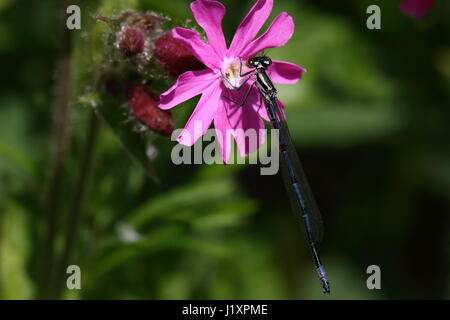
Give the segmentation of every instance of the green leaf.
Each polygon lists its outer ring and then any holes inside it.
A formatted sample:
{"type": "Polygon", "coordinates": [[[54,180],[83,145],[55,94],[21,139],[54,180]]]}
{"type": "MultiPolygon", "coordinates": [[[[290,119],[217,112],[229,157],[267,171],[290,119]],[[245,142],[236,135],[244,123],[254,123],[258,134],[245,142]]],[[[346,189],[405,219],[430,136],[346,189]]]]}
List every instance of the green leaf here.
{"type": "Polygon", "coordinates": [[[196,208],[201,209],[202,205],[214,203],[218,206],[223,205],[220,201],[225,201],[227,197],[231,195],[236,191],[236,187],[230,180],[224,179],[225,180],[210,182],[203,182],[186,187],[181,187],[159,196],[154,197],[143,206],[131,213],[127,222],[138,228],[150,222],[158,217],[166,215],[173,215],[186,208],[196,208]]]}

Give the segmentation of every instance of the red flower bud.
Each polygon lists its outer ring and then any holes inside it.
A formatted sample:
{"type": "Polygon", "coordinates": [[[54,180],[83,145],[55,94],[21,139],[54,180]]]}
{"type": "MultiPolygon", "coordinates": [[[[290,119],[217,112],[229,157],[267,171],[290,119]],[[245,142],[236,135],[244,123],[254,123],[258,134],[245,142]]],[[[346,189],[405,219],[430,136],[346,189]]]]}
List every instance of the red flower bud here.
{"type": "Polygon", "coordinates": [[[129,57],[134,56],[143,52],[145,48],[145,34],[141,30],[134,28],[123,28],[120,32],[118,36],[118,47],[125,55],[129,57]]]}
{"type": "Polygon", "coordinates": [[[191,71],[204,69],[207,67],[201,62],[200,62],[184,44],[174,38],[171,32],[168,32],[159,37],[155,42],[154,57],[166,70],[171,75],[176,77],[187,71],[191,71]]]}
{"type": "Polygon", "coordinates": [[[129,90],[128,104],[135,115],[140,122],[154,131],[164,135],[170,136],[174,129],[174,124],[173,119],[169,111],[165,111],[158,108],[156,100],[151,93],[147,91],[143,85],[139,84],[132,84],[129,90]]]}

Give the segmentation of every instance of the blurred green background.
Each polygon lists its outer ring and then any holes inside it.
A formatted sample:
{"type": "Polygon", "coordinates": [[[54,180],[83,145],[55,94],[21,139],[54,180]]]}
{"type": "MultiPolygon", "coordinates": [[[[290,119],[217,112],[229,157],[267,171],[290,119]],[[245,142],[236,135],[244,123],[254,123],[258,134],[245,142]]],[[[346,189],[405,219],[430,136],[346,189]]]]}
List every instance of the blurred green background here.
{"type": "MultiPolygon", "coordinates": [[[[107,123],[93,119],[91,105],[109,107],[108,101],[86,97],[98,68],[97,56],[88,51],[94,28],[103,42],[107,32],[90,18],[97,11],[105,15],[118,14],[124,8],[155,11],[181,22],[192,18],[188,1],[147,0],[137,1],[78,1],[82,14],[82,30],[69,32],[65,27],[67,2],[62,1],[0,0],[0,55],[2,79],[0,93],[0,299],[66,298],[75,299],[450,299],[449,261],[450,183],[450,2],[440,0],[424,19],[417,20],[402,15],[398,8],[399,1],[327,1],[323,0],[277,1],[271,18],[285,10],[294,17],[297,32],[286,46],[267,52],[274,59],[295,62],[309,71],[298,84],[280,87],[280,97],[286,105],[289,125],[325,221],[326,234],[320,250],[331,281],[332,295],[323,297],[304,236],[291,211],[280,176],[260,176],[258,165],[174,166],[169,159],[173,141],[151,134],[136,145],[123,144],[107,123]],[[67,275],[60,273],[65,262],[81,266],[83,290],[59,290],[67,275]],[[382,9],[382,30],[366,29],[366,7],[377,3],[382,9]],[[366,267],[377,264],[381,269],[382,290],[366,289],[366,267]],[[150,176],[131,155],[152,149],[150,176]]],[[[224,27],[228,40],[254,1],[228,1],[224,27]]],[[[172,110],[178,128],[183,126],[197,99],[172,110]]],[[[119,106],[126,101],[112,101],[119,106]]]]}

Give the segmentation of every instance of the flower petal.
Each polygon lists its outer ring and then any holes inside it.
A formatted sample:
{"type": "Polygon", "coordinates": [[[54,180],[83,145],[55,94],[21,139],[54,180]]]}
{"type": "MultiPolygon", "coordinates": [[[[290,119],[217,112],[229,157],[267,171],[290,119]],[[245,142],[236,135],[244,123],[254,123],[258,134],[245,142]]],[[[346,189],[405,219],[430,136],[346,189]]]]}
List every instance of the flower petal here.
{"type": "Polygon", "coordinates": [[[272,10],[273,4],[273,0],[258,0],[256,4],[253,6],[239,26],[235,34],[229,50],[230,56],[239,57],[241,53],[251,42],[255,38],[259,31],[266,21],[270,14],[272,10]]]}
{"type": "Polygon", "coordinates": [[[232,136],[227,134],[229,128],[230,128],[226,111],[226,106],[227,102],[223,99],[221,99],[216,115],[214,119],[214,125],[216,133],[217,140],[218,140],[221,151],[222,158],[224,163],[227,164],[229,160],[232,148],[232,136]]]}
{"type": "Polygon", "coordinates": [[[278,100],[278,105],[282,113],[282,115],[283,119],[281,120],[286,120],[285,107],[281,100],[278,99],[277,102],[278,100]]]}
{"type": "Polygon", "coordinates": [[[214,72],[208,69],[204,70],[196,71],[189,71],[184,73],[179,77],[174,85],[168,90],[160,96],[158,107],[165,110],[169,109],[191,98],[200,94],[214,82],[217,78],[214,72]]]}
{"type": "Polygon", "coordinates": [[[401,10],[404,14],[414,18],[421,18],[425,16],[434,4],[436,0],[406,0],[400,4],[400,8],[401,10]]]}
{"type": "Polygon", "coordinates": [[[266,32],[257,39],[253,41],[241,52],[240,57],[245,60],[251,57],[257,53],[265,49],[269,48],[273,48],[282,46],[287,43],[292,36],[294,31],[295,27],[293,20],[291,16],[285,12],[284,12],[277,16],[271,25],[266,32]]]}
{"type": "MultiPolygon", "coordinates": [[[[248,105],[260,116],[260,117],[266,121],[270,122],[269,116],[268,116],[266,108],[264,101],[263,102],[261,98],[257,103],[254,103],[254,102],[248,105]]],[[[255,86],[253,90],[257,90],[255,91],[259,94],[258,90],[255,86]]]]}
{"type": "Polygon", "coordinates": [[[297,82],[307,70],[295,64],[287,62],[274,60],[272,64],[268,69],[268,73],[274,83],[287,84],[293,84],[297,82]]]}
{"type": "MultiPolygon", "coordinates": [[[[251,107],[255,112],[259,114],[260,117],[266,121],[270,122],[270,119],[267,113],[267,110],[265,105],[263,101],[262,103],[252,104],[251,107]]],[[[278,104],[283,114],[284,120],[285,118],[285,111],[284,113],[285,108],[284,104],[278,99],[278,104]]]]}
{"type": "MultiPolygon", "coordinates": [[[[265,103],[260,96],[259,90],[250,80],[247,84],[242,87],[239,91],[233,90],[225,89],[222,94],[223,98],[225,96],[227,102],[232,103],[234,107],[229,107],[229,111],[235,107],[246,108],[251,108],[255,112],[263,119],[270,122],[267,112],[265,103]],[[245,101],[245,105],[235,105],[245,101]],[[248,98],[246,100],[245,96],[248,94],[248,98]],[[252,91],[248,93],[249,89],[252,91]]],[[[284,112],[284,106],[279,99],[278,102],[280,107],[284,112]]]]}
{"type": "Polygon", "coordinates": [[[222,92],[220,85],[220,79],[215,82],[206,89],[186,125],[177,140],[180,143],[187,146],[192,146],[209,128],[216,114],[222,92]]]}
{"type": "Polygon", "coordinates": [[[220,2],[207,0],[198,0],[191,3],[191,9],[193,13],[195,19],[200,26],[204,29],[206,34],[208,38],[209,43],[218,55],[224,57],[227,51],[225,39],[222,28],[222,21],[224,17],[226,10],[224,6],[220,2]]]}
{"type": "Polygon", "coordinates": [[[187,47],[191,50],[195,57],[205,64],[208,68],[213,69],[220,69],[221,65],[221,59],[210,45],[203,42],[197,32],[188,29],[182,28],[176,28],[172,30],[172,32],[174,38],[180,41],[187,47]]]}
{"type": "Polygon", "coordinates": [[[258,150],[259,146],[265,142],[265,135],[260,132],[260,129],[265,129],[264,124],[259,115],[253,108],[248,106],[260,104],[260,97],[257,91],[252,90],[248,98],[246,105],[242,106],[239,106],[233,103],[226,103],[226,111],[230,127],[234,130],[233,135],[237,144],[241,156],[243,157],[258,150]]]}

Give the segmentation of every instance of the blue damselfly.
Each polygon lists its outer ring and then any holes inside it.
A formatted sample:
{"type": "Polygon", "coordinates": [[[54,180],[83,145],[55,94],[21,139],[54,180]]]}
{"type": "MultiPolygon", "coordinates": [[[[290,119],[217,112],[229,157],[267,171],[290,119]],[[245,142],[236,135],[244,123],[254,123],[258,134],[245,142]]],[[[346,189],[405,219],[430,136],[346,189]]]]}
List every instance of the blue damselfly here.
{"type": "Polygon", "coordinates": [[[247,60],[247,67],[251,70],[242,75],[242,63],[241,61],[240,77],[247,77],[239,88],[234,89],[239,89],[254,76],[255,82],[249,89],[244,99],[239,105],[245,108],[245,103],[254,84],[258,88],[261,98],[265,105],[272,128],[278,130],[279,140],[279,150],[283,165],[282,168],[283,178],[295,213],[300,215],[304,224],[309,247],[310,247],[316,268],[324,293],[330,293],[330,287],[328,279],[317,250],[316,244],[321,241],[323,234],[323,224],[320,212],[315,200],[293,143],[290,134],[283,111],[280,108],[278,101],[276,88],[267,72],[267,68],[271,66],[272,60],[266,56],[255,56],[247,60]]]}

